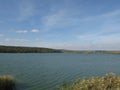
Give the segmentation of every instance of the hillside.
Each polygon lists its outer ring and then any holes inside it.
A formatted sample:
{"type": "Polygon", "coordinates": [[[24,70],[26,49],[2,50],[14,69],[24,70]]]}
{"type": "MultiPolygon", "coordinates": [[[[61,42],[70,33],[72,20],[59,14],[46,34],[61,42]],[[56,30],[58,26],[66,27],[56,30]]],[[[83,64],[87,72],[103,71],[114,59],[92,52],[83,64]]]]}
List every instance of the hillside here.
{"type": "Polygon", "coordinates": [[[56,49],[44,48],[40,47],[42,48],[34,47],[29,47],[15,46],[0,46],[0,53],[60,53],[61,51],[56,49]]]}
{"type": "Polygon", "coordinates": [[[109,51],[95,50],[70,50],[56,49],[47,48],[39,47],[29,47],[15,46],[0,46],[0,53],[71,53],[86,54],[120,54],[120,51],[109,51]]]}

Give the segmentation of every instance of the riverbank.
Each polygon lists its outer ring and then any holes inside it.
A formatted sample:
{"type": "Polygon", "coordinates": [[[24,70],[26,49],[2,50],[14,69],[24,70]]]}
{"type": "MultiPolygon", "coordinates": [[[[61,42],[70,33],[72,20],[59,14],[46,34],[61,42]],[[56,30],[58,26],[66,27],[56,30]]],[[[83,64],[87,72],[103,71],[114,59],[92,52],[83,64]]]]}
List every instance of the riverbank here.
{"type": "Polygon", "coordinates": [[[86,79],[78,80],[72,84],[68,85],[67,84],[63,84],[61,88],[59,89],[62,90],[120,90],[120,76],[118,76],[112,73],[108,74],[104,76],[100,77],[95,77],[86,79]]]}

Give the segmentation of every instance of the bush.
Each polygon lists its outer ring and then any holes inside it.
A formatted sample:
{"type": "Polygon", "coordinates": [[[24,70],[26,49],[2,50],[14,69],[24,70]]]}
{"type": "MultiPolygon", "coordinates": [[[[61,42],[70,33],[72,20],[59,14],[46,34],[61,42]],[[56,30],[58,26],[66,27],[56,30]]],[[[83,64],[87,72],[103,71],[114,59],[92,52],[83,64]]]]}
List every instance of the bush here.
{"type": "Polygon", "coordinates": [[[11,76],[0,76],[0,90],[15,90],[15,81],[13,77],[11,76]]]}

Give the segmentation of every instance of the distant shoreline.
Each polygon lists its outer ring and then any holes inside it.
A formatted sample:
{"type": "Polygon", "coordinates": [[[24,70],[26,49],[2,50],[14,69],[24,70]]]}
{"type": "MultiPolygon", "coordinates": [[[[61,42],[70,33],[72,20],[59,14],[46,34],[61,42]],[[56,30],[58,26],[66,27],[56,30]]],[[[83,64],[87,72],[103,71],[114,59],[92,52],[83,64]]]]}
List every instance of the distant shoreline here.
{"type": "Polygon", "coordinates": [[[29,47],[15,46],[0,46],[0,53],[61,53],[61,51],[56,49],[45,48],[41,47],[42,48],[34,47],[29,47]]]}
{"type": "Polygon", "coordinates": [[[120,51],[112,51],[98,50],[69,50],[59,49],[55,49],[40,47],[31,47],[17,46],[0,46],[0,53],[71,53],[86,54],[120,54],[120,51]]]}
{"type": "Polygon", "coordinates": [[[71,50],[63,50],[62,52],[74,53],[83,54],[120,54],[120,51],[109,51],[97,50],[83,50],[79,51],[71,50]]]}

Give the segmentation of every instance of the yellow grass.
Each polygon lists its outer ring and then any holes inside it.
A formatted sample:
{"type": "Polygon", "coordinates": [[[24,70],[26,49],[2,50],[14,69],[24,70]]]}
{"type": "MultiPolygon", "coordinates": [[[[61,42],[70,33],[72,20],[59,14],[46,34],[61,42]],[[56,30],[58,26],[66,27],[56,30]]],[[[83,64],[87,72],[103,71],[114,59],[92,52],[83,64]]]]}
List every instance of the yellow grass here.
{"type": "Polygon", "coordinates": [[[109,73],[111,74],[106,74],[105,76],[99,77],[95,77],[87,79],[84,79],[77,81],[74,83],[68,86],[64,85],[59,89],[62,90],[120,90],[120,76],[117,76],[113,73],[109,73]]]}
{"type": "Polygon", "coordinates": [[[0,90],[15,90],[15,81],[13,77],[8,75],[6,76],[0,76],[0,90]]]}

